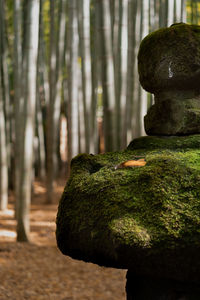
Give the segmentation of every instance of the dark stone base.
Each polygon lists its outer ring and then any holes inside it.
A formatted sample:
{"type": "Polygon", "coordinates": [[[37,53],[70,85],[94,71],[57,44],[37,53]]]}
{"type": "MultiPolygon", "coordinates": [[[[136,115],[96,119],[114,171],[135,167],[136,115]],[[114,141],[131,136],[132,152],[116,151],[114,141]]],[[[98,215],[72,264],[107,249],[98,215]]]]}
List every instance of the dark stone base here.
{"type": "Polygon", "coordinates": [[[200,286],[195,284],[179,282],[177,281],[166,279],[153,278],[142,276],[137,276],[132,272],[128,270],[127,275],[127,285],[126,283],[127,300],[200,300],[200,286]]]}
{"type": "Polygon", "coordinates": [[[161,135],[165,136],[165,135],[169,136],[174,135],[186,135],[191,134],[200,133],[200,99],[186,99],[182,100],[168,99],[160,102],[150,107],[147,114],[144,118],[144,124],[147,135],[161,135]]]}

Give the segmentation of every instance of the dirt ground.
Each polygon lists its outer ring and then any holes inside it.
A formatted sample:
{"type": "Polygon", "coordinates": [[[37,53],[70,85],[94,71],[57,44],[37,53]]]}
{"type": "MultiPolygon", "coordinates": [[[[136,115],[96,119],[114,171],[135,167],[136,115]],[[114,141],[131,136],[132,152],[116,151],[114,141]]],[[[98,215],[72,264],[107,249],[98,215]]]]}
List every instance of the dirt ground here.
{"type": "Polygon", "coordinates": [[[57,204],[64,186],[64,181],[58,183],[56,190],[55,203],[51,205],[45,205],[45,188],[40,182],[35,183],[33,204],[31,206],[31,243],[17,243],[15,230],[16,222],[14,218],[13,201],[13,197],[11,194],[8,210],[4,212],[0,212],[0,300],[24,300],[22,299],[34,300],[125,300],[125,281],[126,271],[108,268],[103,268],[96,265],[75,260],[63,255],[56,247],[55,234],[55,221],[57,209],[57,204]]]}

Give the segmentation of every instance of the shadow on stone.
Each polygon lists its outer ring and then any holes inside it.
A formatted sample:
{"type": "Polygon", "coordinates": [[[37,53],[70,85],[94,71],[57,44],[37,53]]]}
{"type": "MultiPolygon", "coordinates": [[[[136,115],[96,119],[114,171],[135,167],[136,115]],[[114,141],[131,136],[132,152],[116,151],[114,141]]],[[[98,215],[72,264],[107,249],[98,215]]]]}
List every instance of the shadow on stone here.
{"type": "Polygon", "coordinates": [[[186,285],[185,283],[173,280],[156,278],[145,276],[136,275],[129,270],[127,273],[127,285],[126,283],[127,300],[196,300],[200,299],[200,289],[199,285],[190,284],[186,285]]]}

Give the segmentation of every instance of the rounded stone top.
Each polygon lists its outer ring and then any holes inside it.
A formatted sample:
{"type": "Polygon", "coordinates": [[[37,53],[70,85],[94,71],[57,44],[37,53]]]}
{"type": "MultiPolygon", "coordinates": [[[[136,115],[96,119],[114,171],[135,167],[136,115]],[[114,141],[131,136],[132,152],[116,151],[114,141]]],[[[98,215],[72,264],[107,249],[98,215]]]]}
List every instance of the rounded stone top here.
{"type": "Polygon", "coordinates": [[[156,94],[162,91],[171,89],[182,90],[199,90],[200,62],[200,26],[196,25],[189,25],[182,23],[177,23],[168,28],[162,28],[146,36],[141,43],[138,56],[138,66],[140,82],[144,89],[152,93],[156,94]]]}

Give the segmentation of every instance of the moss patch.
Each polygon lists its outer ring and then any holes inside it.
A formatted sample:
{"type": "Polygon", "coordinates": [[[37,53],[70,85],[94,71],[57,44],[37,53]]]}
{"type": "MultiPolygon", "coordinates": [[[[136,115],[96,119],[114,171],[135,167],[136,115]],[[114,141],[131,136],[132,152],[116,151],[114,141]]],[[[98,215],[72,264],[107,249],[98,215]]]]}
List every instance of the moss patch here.
{"type": "Polygon", "coordinates": [[[199,255],[200,241],[200,136],[166,138],[146,137],[134,140],[125,151],[93,156],[93,155],[80,155],[73,159],[71,174],[60,202],[57,219],[57,229],[56,233],[58,245],[62,252],[75,258],[81,259],[104,265],[122,268],[139,268],[148,272],[150,265],[160,274],[167,271],[168,276],[182,276],[182,271],[175,270],[170,260],[177,264],[182,264],[187,276],[195,265],[195,272],[200,269],[200,263],[193,264],[190,268],[191,261],[199,255]],[[142,167],[124,168],[115,170],[116,165],[126,160],[144,158],[147,164],[142,167]],[[194,250],[195,252],[189,260],[176,253],[183,252],[187,250],[187,254],[194,250]],[[164,252],[169,258],[163,259],[164,252]]]}

